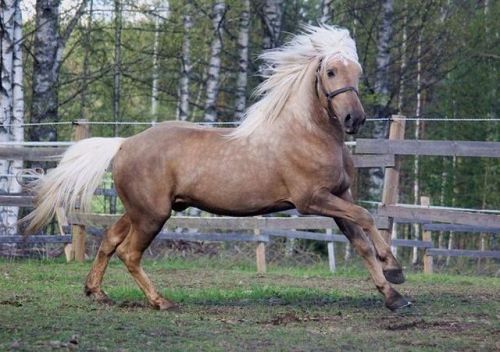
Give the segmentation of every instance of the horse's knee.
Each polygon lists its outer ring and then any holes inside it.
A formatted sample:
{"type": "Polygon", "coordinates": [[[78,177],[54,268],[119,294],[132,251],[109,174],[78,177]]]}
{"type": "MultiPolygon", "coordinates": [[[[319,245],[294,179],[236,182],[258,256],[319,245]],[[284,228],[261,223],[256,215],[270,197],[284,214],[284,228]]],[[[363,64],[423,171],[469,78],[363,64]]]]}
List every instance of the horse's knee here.
{"type": "Polygon", "coordinates": [[[128,245],[128,243],[123,243],[117,247],[116,252],[117,255],[120,259],[127,267],[129,270],[138,266],[142,257],[142,252],[136,251],[131,249],[128,245]]]}
{"type": "Polygon", "coordinates": [[[375,255],[375,251],[372,244],[366,239],[362,239],[361,238],[357,239],[353,239],[353,245],[357,251],[359,255],[363,257],[364,258],[370,257],[375,255]]]}
{"type": "Polygon", "coordinates": [[[365,209],[360,207],[359,210],[358,217],[359,225],[366,231],[370,230],[375,226],[375,222],[373,217],[369,211],[365,209]]]}

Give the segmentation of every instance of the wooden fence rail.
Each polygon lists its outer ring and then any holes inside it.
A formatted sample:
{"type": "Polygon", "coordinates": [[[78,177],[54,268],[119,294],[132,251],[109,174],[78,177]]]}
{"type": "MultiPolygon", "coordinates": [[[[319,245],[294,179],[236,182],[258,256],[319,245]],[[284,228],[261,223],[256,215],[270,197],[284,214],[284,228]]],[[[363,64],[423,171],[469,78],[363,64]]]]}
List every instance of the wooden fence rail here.
{"type": "Polygon", "coordinates": [[[433,222],[442,222],[462,225],[483,226],[493,228],[500,228],[500,215],[479,213],[471,213],[462,211],[427,208],[417,206],[399,205],[381,205],[377,211],[377,215],[382,216],[386,216],[396,218],[403,218],[412,222],[424,222],[428,223],[433,222]]]}
{"type": "Polygon", "coordinates": [[[383,154],[406,155],[446,156],[483,157],[487,157],[500,158],[500,142],[463,141],[446,141],[424,140],[394,140],[372,139],[356,139],[356,153],[365,154],[383,154]]]}

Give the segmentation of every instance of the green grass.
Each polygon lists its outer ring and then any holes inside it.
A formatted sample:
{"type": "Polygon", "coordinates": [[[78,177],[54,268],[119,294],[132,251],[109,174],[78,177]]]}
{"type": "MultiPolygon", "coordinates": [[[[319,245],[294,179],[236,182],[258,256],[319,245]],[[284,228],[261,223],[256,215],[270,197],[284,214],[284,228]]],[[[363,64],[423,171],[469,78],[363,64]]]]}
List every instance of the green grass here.
{"type": "Polygon", "coordinates": [[[172,312],[157,312],[147,307],[143,296],[120,262],[113,260],[105,277],[104,288],[117,303],[112,306],[102,306],[87,300],[83,294],[83,282],[91,264],[83,264],[33,260],[14,261],[0,260],[0,350],[41,351],[73,348],[82,351],[255,351],[378,351],[499,350],[500,279],[483,277],[410,274],[406,283],[399,290],[415,303],[412,309],[396,313],[388,311],[369,280],[366,271],[354,266],[342,268],[333,276],[324,265],[287,268],[271,266],[267,274],[256,274],[251,263],[235,263],[216,259],[184,260],[178,259],[170,261],[146,261],[145,268],[162,293],[180,304],[180,310],[172,312]]]}

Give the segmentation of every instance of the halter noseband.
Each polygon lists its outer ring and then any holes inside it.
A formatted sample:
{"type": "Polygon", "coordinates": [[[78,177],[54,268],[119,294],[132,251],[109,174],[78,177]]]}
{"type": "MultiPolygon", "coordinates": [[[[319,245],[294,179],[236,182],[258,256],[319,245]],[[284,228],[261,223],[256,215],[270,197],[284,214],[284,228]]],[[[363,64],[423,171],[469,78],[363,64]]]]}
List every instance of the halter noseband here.
{"type": "Polygon", "coordinates": [[[355,92],[358,97],[359,97],[359,93],[357,89],[353,86],[348,86],[340,88],[330,92],[326,91],[326,90],[320,78],[320,71],[322,63],[322,58],[319,62],[319,63],[318,67],[316,71],[316,86],[320,86],[322,92],[327,99],[328,103],[328,107],[327,109],[330,116],[330,117],[334,117],[333,109],[331,105],[331,102],[335,96],[345,92],[351,91],[355,92]]]}

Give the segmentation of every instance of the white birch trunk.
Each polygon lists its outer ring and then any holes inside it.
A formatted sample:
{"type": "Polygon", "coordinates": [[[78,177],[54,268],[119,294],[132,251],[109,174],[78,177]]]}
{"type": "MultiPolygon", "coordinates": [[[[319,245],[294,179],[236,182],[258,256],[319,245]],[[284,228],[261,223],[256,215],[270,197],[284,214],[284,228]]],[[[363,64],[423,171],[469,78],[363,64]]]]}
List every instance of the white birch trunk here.
{"type": "MultiPolygon", "coordinates": [[[[3,1],[1,7],[1,21],[4,27],[1,39],[1,61],[0,118],[2,125],[0,136],[0,141],[14,141],[19,142],[24,140],[24,130],[22,126],[24,119],[23,69],[22,60],[22,18],[19,0],[3,1]]],[[[23,165],[22,160],[0,160],[0,193],[21,193],[21,187],[14,176],[19,172],[23,165]]],[[[19,211],[19,207],[0,207],[0,234],[15,235],[17,231],[16,225],[19,211]]]]}
{"type": "MultiPolygon", "coordinates": [[[[393,12],[393,0],[383,0],[382,7],[383,11],[382,16],[382,20],[379,26],[377,47],[376,64],[376,79],[374,89],[377,96],[377,117],[384,118],[389,117],[388,107],[389,91],[389,70],[391,61],[390,44],[392,38],[393,26],[392,22],[393,12]]],[[[383,185],[383,179],[384,175],[381,169],[373,168],[369,170],[369,195],[371,199],[379,200],[381,196],[381,192],[383,185]]],[[[387,130],[388,123],[386,121],[375,123],[372,133],[374,138],[385,138],[387,130]]]]}
{"type": "MultiPolygon", "coordinates": [[[[69,37],[84,12],[88,0],[82,0],[75,14],[68,23],[65,29],[61,34],[59,31],[59,12],[60,0],[36,0],[36,16],[34,36],[34,51],[32,89],[31,116],[31,122],[36,123],[58,121],[58,81],[60,69],[64,59],[64,48],[69,37]]],[[[57,140],[57,129],[53,126],[35,126],[30,129],[30,139],[33,141],[53,141],[57,140]]]]}
{"type": "MultiPolygon", "coordinates": [[[[113,103],[112,108],[113,118],[114,122],[121,122],[120,109],[121,78],[121,42],[122,20],[122,7],[121,0],[115,0],[114,3],[115,21],[114,62],[113,87],[113,103]]],[[[115,124],[114,129],[114,134],[116,137],[119,133],[119,129],[117,124],[115,124]]]]}
{"type": "Polygon", "coordinates": [[[151,103],[151,108],[152,122],[155,123],[157,122],[158,105],[158,81],[159,77],[158,66],[158,58],[159,40],[160,20],[158,14],[155,17],[155,27],[153,49],[153,65],[152,80],[151,103]]]}
{"type": "MultiPolygon", "coordinates": [[[[417,66],[416,89],[416,106],[415,115],[419,117],[421,113],[421,105],[422,101],[421,96],[421,86],[422,66],[421,62],[422,48],[422,42],[423,28],[419,34],[418,38],[417,51],[417,66]]],[[[414,203],[415,205],[419,204],[419,196],[420,192],[419,181],[419,156],[415,154],[414,163],[414,182],[413,187],[414,203]]],[[[417,118],[415,126],[415,140],[418,140],[420,137],[420,129],[421,123],[417,118]]],[[[414,236],[416,240],[420,239],[420,227],[418,223],[413,224],[414,236]]],[[[418,261],[418,247],[413,247],[412,256],[412,263],[415,265],[418,261]]]]}
{"type": "Polygon", "coordinates": [[[89,54],[91,47],[91,34],[92,30],[93,10],[93,0],[90,0],[89,5],[88,15],[84,39],[85,37],[84,50],[83,71],[81,87],[80,106],[80,119],[85,119],[86,117],[87,94],[89,71],[89,54]]]}
{"type": "Polygon", "coordinates": [[[264,28],[263,49],[267,50],[278,46],[281,31],[283,10],[283,0],[265,0],[264,4],[263,15],[262,19],[264,28]]]}
{"type": "Polygon", "coordinates": [[[238,52],[239,56],[238,67],[238,75],[236,85],[235,112],[235,116],[238,121],[243,119],[246,106],[247,73],[248,67],[248,49],[249,37],[250,15],[250,0],[242,0],[243,11],[240,14],[240,18],[238,42],[238,52]]]}
{"type": "Polygon", "coordinates": [[[408,21],[407,8],[407,3],[405,0],[404,7],[404,11],[405,13],[403,21],[403,27],[401,49],[401,53],[400,78],[399,82],[398,105],[398,114],[403,115],[403,108],[405,89],[405,76],[407,65],[407,25],[408,21]]]}
{"type": "Polygon", "coordinates": [[[183,28],[184,30],[182,48],[182,60],[181,67],[180,92],[178,114],[178,119],[183,121],[187,120],[190,112],[189,107],[190,90],[189,90],[191,71],[192,71],[191,56],[191,40],[190,42],[191,29],[193,25],[193,21],[191,15],[191,7],[188,3],[185,10],[186,11],[183,20],[183,28]]]}
{"type": "Polygon", "coordinates": [[[321,3],[321,14],[320,23],[325,24],[332,24],[333,20],[333,10],[332,6],[333,4],[333,0],[322,0],[321,3]]]}
{"type": "MultiPolygon", "coordinates": [[[[36,0],[36,24],[34,43],[33,77],[32,82],[31,123],[58,121],[58,102],[57,85],[59,70],[59,65],[56,64],[56,60],[62,56],[62,52],[59,48],[60,44],[59,25],[59,0],[36,0]]],[[[30,139],[34,141],[53,141],[57,140],[57,130],[52,126],[38,126],[30,128],[30,139]]]]}
{"type": "Polygon", "coordinates": [[[213,16],[212,20],[213,32],[213,39],[211,45],[211,53],[208,71],[208,78],[206,86],[206,93],[205,108],[204,121],[209,122],[215,122],[217,119],[217,112],[216,107],[219,90],[220,82],[221,50],[222,52],[222,22],[225,9],[225,4],[224,0],[216,0],[213,7],[213,16]]]}

